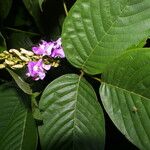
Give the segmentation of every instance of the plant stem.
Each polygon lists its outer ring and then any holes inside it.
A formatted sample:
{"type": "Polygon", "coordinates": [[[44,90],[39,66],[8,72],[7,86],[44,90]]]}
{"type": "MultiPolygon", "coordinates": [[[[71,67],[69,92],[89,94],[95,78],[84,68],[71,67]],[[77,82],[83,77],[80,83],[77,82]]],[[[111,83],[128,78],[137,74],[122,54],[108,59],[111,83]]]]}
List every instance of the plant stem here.
{"type": "Polygon", "coordinates": [[[68,16],[68,12],[67,7],[65,1],[63,1],[63,5],[66,16],[68,16]]]}
{"type": "Polygon", "coordinates": [[[94,79],[100,82],[101,84],[102,82],[102,80],[96,77],[91,77],[94,79]]]}
{"type": "Polygon", "coordinates": [[[39,36],[40,36],[40,34],[26,31],[21,30],[9,27],[5,27],[4,29],[11,30],[16,32],[20,32],[32,35],[39,36]]]}
{"type": "Polygon", "coordinates": [[[80,76],[83,77],[84,73],[81,69],[80,71],[81,72],[80,76]]]}

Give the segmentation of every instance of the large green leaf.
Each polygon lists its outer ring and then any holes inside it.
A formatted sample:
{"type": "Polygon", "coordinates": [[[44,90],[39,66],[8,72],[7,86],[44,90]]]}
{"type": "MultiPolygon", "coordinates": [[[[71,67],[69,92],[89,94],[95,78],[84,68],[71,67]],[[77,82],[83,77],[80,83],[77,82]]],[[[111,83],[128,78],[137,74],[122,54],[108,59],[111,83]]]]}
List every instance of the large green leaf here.
{"type": "Polygon", "coordinates": [[[27,100],[25,95],[23,96],[19,95],[16,89],[13,88],[7,85],[8,86],[1,85],[0,88],[0,149],[3,150],[34,150],[36,149],[37,141],[37,133],[33,118],[32,119],[32,115],[25,106],[23,102],[23,100],[25,101],[27,100]]]}
{"type": "Polygon", "coordinates": [[[103,104],[105,109],[114,123],[123,134],[133,143],[142,150],[150,150],[150,93],[150,49],[139,49],[133,50],[128,52],[121,56],[117,59],[110,65],[108,67],[104,73],[102,79],[102,84],[100,88],[100,93],[103,104]]]}
{"type": "Polygon", "coordinates": [[[6,18],[9,12],[12,5],[12,0],[3,0],[5,1],[1,0],[0,3],[0,20],[6,18]]]}
{"type": "Polygon", "coordinates": [[[43,126],[39,127],[40,138],[42,147],[43,150],[47,150],[51,149],[53,150],[57,149],[66,150],[102,150],[104,147],[104,139],[105,135],[104,122],[103,113],[101,108],[97,100],[96,95],[94,91],[88,82],[80,76],[72,74],[68,74],[61,77],[55,80],[47,86],[41,98],[39,105],[42,111],[43,121],[43,126]]]}
{"type": "Polygon", "coordinates": [[[86,72],[90,74],[95,74],[102,73],[106,66],[113,59],[121,54],[125,50],[137,44],[145,38],[147,38],[150,33],[150,1],[148,0],[78,0],[74,6],[69,13],[69,14],[64,23],[62,37],[63,41],[63,45],[66,56],[70,63],[75,66],[82,69],[86,72]]]}
{"type": "Polygon", "coordinates": [[[129,50],[138,48],[142,48],[146,45],[147,41],[147,38],[144,39],[137,44],[130,47],[129,50]]]}

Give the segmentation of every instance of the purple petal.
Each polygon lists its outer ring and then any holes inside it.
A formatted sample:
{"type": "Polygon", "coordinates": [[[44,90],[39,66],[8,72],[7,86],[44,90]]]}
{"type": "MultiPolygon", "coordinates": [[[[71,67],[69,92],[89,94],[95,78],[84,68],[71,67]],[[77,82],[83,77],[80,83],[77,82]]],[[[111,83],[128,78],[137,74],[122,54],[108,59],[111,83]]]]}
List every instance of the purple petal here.
{"type": "Polygon", "coordinates": [[[28,72],[25,74],[29,77],[32,77],[34,81],[35,79],[36,81],[40,79],[43,80],[45,78],[45,74],[47,70],[49,70],[51,66],[50,65],[46,65],[44,64],[42,59],[41,59],[36,62],[32,62],[32,61],[28,63],[27,68],[28,66],[28,72]]]}
{"type": "Polygon", "coordinates": [[[44,72],[40,72],[39,75],[39,77],[42,81],[44,79],[46,75],[45,74],[44,72]]]}
{"type": "Polygon", "coordinates": [[[39,45],[40,46],[32,47],[33,52],[38,55],[49,56],[56,58],[57,57],[64,58],[65,56],[65,55],[62,48],[61,43],[62,45],[61,38],[59,38],[55,41],[49,42],[47,42],[43,40],[41,42],[39,45]]]}
{"type": "Polygon", "coordinates": [[[58,45],[60,45],[61,47],[62,41],[61,43],[61,38],[57,38],[59,39],[56,41],[58,45]]]}
{"type": "Polygon", "coordinates": [[[36,65],[40,67],[42,66],[43,62],[43,60],[41,59],[37,61],[36,65]]]}
{"type": "Polygon", "coordinates": [[[39,77],[33,77],[35,78],[31,78],[36,81],[40,79],[39,77]]]}
{"type": "Polygon", "coordinates": [[[41,40],[42,45],[47,45],[45,44],[49,43],[43,40],[41,40]]]}
{"type": "Polygon", "coordinates": [[[51,66],[52,65],[47,65],[43,64],[42,67],[46,70],[50,70],[51,66]]]}
{"type": "Polygon", "coordinates": [[[51,57],[56,58],[56,57],[65,58],[65,54],[62,48],[58,49],[54,49],[52,52],[51,57]]]}
{"type": "Polygon", "coordinates": [[[39,55],[43,55],[45,52],[45,50],[44,50],[42,45],[41,45],[37,47],[32,47],[32,51],[36,54],[39,55]]]}
{"type": "Polygon", "coordinates": [[[30,73],[28,71],[26,74],[27,77],[30,77],[30,73]]]}
{"type": "Polygon", "coordinates": [[[34,76],[35,74],[33,70],[33,68],[36,63],[34,62],[29,62],[28,65],[28,76],[34,76]]]}
{"type": "Polygon", "coordinates": [[[45,50],[45,52],[47,56],[50,56],[54,45],[52,42],[50,42],[46,45],[45,50]]]}
{"type": "Polygon", "coordinates": [[[57,39],[59,40],[54,41],[54,44],[53,48],[56,49],[60,48],[61,46],[61,38],[57,39]]]}

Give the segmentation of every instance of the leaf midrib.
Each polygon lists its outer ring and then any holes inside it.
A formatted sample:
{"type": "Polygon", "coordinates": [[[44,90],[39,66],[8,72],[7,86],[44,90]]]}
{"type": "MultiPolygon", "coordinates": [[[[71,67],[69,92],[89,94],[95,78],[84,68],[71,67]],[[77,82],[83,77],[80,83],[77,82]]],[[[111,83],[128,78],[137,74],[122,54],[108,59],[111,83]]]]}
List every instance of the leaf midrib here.
{"type": "Polygon", "coordinates": [[[25,134],[26,124],[27,120],[27,116],[28,112],[26,111],[25,113],[24,122],[22,130],[22,136],[21,141],[20,150],[22,150],[23,142],[25,134]]]}
{"type": "MultiPolygon", "coordinates": [[[[112,28],[115,23],[117,22],[118,18],[123,12],[126,8],[129,1],[130,0],[128,0],[124,7],[121,11],[121,12],[116,18],[112,24],[106,32],[105,30],[105,33],[101,39],[102,40],[99,40],[97,45],[92,49],[91,50],[90,54],[89,55],[86,59],[81,66],[81,69],[84,69],[85,64],[86,64],[90,57],[94,52],[99,45],[99,43],[103,41],[103,39],[107,36],[109,32],[112,28]]],[[[101,19],[102,21],[102,18],[101,19]]]]}
{"type": "MultiPolygon", "coordinates": [[[[76,90],[75,103],[74,110],[74,114],[73,121],[74,119],[73,126],[73,139],[75,137],[75,133],[76,119],[77,118],[76,115],[77,107],[78,95],[79,87],[82,76],[82,73],[79,77],[77,84],[76,90]]],[[[73,149],[74,150],[75,146],[74,145],[75,145],[74,141],[76,140],[73,140],[73,149]]]]}
{"type": "MultiPolygon", "coordinates": [[[[150,99],[133,91],[130,91],[121,87],[115,85],[109,84],[111,83],[101,82],[104,84],[110,86],[108,87],[113,87],[113,88],[121,90],[127,92],[125,93],[129,93],[129,94],[138,96],[142,99],[140,99],[141,101],[148,100],[149,102],[150,99]]],[[[125,134],[130,140],[131,141],[134,143],[134,141],[131,137],[127,130],[126,129],[126,128],[125,124],[123,123],[126,131],[127,133],[128,134],[125,134]]],[[[142,123],[141,119],[139,117],[140,121],[140,122],[146,135],[149,140],[150,140],[149,137],[149,136],[146,131],[145,128],[142,123]]],[[[137,131],[136,131],[136,135],[137,135],[140,142],[140,146],[144,147],[143,146],[143,142],[142,142],[140,137],[137,131]]],[[[132,121],[133,125],[135,130],[136,130],[136,127],[135,122],[134,124],[133,119],[132,121]]],[[[121,116],[123,121],[124,122],[124,117],[123,119],[122,115],[121,116]]],[[[129,110],[130,116],[131,116],[131,112],[129,110]]],[[[130,109],[129,108],[127,105],[128,109],[128,110],[130,109]]],[[[122,113],[122,109],[121,112],[122,113]]],[[[134,101],[133,102],[134,104],[134,101]]]]}
{"type": "MultiPolygon", "coordinates": [[[[126,89],[112,84],[108,83],[107,83],[104,81],[102,81],[102,83],[117,89],[119,89],[128,93],[133,94],[142,98],[146,100],[150,101],[150,98],[144,97],[146,96],[140,95],[140,94],[133,91],[130,91],[126,89]]],[[[142,100],[142,99],[141,98],[141,100],[142,100]]]]}

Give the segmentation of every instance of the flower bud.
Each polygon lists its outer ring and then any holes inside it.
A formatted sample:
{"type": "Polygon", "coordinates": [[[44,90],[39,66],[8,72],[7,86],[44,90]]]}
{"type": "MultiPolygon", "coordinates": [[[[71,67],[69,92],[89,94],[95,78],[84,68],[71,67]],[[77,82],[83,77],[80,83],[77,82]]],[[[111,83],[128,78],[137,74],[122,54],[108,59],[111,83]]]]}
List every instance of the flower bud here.
{"type": "Polygon", "coordinates": [[[4,64],[0,64],[0,69],[6,68],[5,67],[5,65],[4,64]]]}
{"type": "Polygon", "coordinates": [[[23,56],[19,56],[20,59],[26,62],[29,62],[31,60],[28,58],[23,56]]]}
{"type": "Polygon", "coordinates": [[[0,53],[0,60],[4,60],[6,57],[7,56],[3,53],[0,53]]]}
{"type": "Polygon", "coordinates": [[[10,49],[9,51],[10,53],[14,53],[18,56],[21,56],[21,54],[18,50],[14,49],[10,49]]]}
{"type": "Polygon", "coordinates": [[[33,58],[38,60],[43,57],[41,56],[34,55],[33,58]]]}
{"type": "Polygon", "coordinates": [[[19,69],[24,67],[24,65],[22,64],[19,64],[11,66],[12,69],[19,69]]]}
{"type": "Polygon", "coordinates": [[[5,50],[4,52],[3,50],[3,54],[5,54],[9,55],[9,52],[5,50]]]}
{"type": "Polygon", "coordinates": [[[20,48],[21,52],[21,54],[24,54],[28,56],[33,56],[35,54],[31,51],[29,51],[23,48],[20,48]]]}
{"type": "Polygon", "coordinates": [[[53,62],[51,66],[56,67],[60,66],[59,65],[59,63],[55,62],[53,62]]]}
{"type": "Polygon", "coordinates": [[[12,65],[10,66],[15,65],[15,62],[14,62],[10,60],[5,59],[5,63],[8,65],[12,65]]]}

